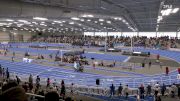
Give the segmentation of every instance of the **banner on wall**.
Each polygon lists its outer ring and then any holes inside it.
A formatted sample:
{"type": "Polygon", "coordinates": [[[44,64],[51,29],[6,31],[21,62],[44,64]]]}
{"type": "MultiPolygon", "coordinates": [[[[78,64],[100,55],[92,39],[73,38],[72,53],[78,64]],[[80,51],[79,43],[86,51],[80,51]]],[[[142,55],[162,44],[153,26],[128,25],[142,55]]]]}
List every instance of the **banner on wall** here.
{"type": "Polygon", "coordinates": [[[1,42],[1,44],[5,44],[4,45],[8,44],[8,42],[1,42]]]}

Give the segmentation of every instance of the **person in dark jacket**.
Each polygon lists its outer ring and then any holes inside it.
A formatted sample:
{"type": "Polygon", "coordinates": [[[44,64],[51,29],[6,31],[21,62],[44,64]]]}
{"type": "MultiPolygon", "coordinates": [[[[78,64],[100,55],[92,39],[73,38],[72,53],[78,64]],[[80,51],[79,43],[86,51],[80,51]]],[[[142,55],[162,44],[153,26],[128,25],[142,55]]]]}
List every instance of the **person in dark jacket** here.
{"type": "Polygon", "coordinates": [[[115,86],[112,84],[110,87],[110,97],[113,96],[114,96],[115,92],[115,86]]]}
{"type": "Polygon", "coordinates": [[[161,88],[161,93],[163,97],[166,90],[166,86],[163,82],[163,84],[161,88]]]}
{"type": "Polygon", "coordinates": [[[60,96],[62,96],[63,100],[65,98],[65,94],[66,92],[64,80],[62,80],[61,85],[61,89],[60,96]]]}
{"type": "Polygon", "coordinates": [[[120,97],[122,94],[122,92],[123,88],[121,83],[118,89],[118,93],[120,97]]]}
{"type": "Polygon", "coordinates": [[[145,89],[144,91],[144,86],[141,84],[140,88],[139,86],[140,98],[143,99],[144,99],[144,95],[145,89]]]}
{"type": "Polygon", "coordinates": [[[147,96],[150,95],[151,95],[151,86],[152,85],[148,84],[147,89],[147,96]]]}

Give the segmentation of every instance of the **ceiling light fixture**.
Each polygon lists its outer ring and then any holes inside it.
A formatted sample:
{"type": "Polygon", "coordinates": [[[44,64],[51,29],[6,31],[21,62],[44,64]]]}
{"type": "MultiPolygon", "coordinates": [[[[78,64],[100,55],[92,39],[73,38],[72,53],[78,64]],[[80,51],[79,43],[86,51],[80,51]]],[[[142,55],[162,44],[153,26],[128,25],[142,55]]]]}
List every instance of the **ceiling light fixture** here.
{"type": "Polygon", "coordinates": [[[80,17],[89,17],[90,18],[94,17],[94,15],[90,14],[85,14],[80,17]]]}
{"type": "Polygon", "coordinates": [[[75,23],[73,22],[69,22],[69,24],[73,25],[75,23]]]}
{"type": "Polygon", "coordinates": [[[39,17],[33,17],[34,20],[43,20],[41,21],[49,20],[47,18],[39,17]]]}
{"type": "Polygon", "coordinates": [[[11,19],[6,19],[6,21],[11,22],[15,21],[11,19]]]}
{"type": "Polygon", "coordinates": [[[103,19],[99,19],[100,22],[103,22],[105,20],[103,19]]]}
{"type": "Polygon", "coordinates": [[[62,23],[62,21],[55,20],[55,21],[52,22],[58,23],[62,23]]]}
{"type": "Polygon", "coordinates": [[[84,20],[85,19],[81,19],[79,20],[83,22],[84,20]]]}
{"type": "Polygon", "coordinates": [[[179,8],[174,8],[172,11],[172,13],[177,13],[179,10],[179,8]]]}
{"type": "Polygon", "coordinates": [[[106,23],[111,24],[111,21],[106,21],[106,23]]]}
{"type": "Polygon", "coordinates": [[[75,20],[79,20],[81,19],[77,17],[73,17],[70,19],[75,20]]]}
{"type": "MultiPolygon", "coordinates": [[[[20,22],[27,23],[29,21],[25,20],[17,20],[20,22]]],[[[14,21],[14,23],[15,23],[15,22],[14,21]]]]}

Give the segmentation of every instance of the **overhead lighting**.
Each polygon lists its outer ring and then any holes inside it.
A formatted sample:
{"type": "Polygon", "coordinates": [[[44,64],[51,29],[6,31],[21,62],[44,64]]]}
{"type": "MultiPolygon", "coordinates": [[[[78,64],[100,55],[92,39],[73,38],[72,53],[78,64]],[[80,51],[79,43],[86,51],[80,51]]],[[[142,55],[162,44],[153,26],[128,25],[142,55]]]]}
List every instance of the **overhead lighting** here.
{"type": "Polygon", "coordinates": [[[94,23],[98,23],[98,21],[94,21],[94,23]]]}
{"type": "Polygon", "coordinates": [[[99,19],[100,22],[103,22],[105,20],[103,19],[99,19]]]}
{"type": "Polygon", "coordinates": [[[172,10],[173,9],[168,9],[166,10],[164,15],[166,16],[170,15],[170,14],[172,10]]]}
{"type": "Polygon", "coordinates": [[[94,15],[90,14],[85,14],[80,17],[89,17],[90,18],[94,17],[94,15]]]}
{"type": "Polygon", "coordinates": [[[88,17],[92,17],[91,18],[95,16],[90,14],[89,13],[88,17]]]}
{"type": "Polygon", "coordinates": [[[6,19],[6,21],[11,22],[15,21],[11,19],[6,19]]]}
{"type": "Polygon", "coordinates": [[[15,28],[13,28],[13,30],[18,30],[15,28]]]}
{"type": "Polygon", "coordinates": [[[75,23],[73,22],[69,22],[69,24],[73,25],[75,23]]]}
{"type": "Polygon", "coordinates": [[[16,24],[19,22],[12,22],[16,24]]]}
{"type": "Polygon", "coordinates": [[[1,26],[5,25],[9,25],[6,23],[0,23],[1,26]]]}
{"type": "Polygon", "coordinates": [[[20,27],[24,25],[25,24],[17,24],[18,27],[20,27]]]}
{"type": "Polygon", "coordinates": [[[62,21],[55,20],[55,21],[52,22],[58,23],[62,23],[62,21]]]}
{"type": "Polygon", "coordinates": [[[77,17],[73,17],[70,19],[75,20],[79,20],[81,19],[77,17]]]}
{"type": "Polygon", "coordinates": [[[88,19],[87,21],[90,22],[92,20],[88,19]]]}
{"type": "Polygon", "coordinates": [[[106,21],[106,23],[111,24],[111,21],[106,21]]]}
{"type": "Polygon", "coordinates": [[[118,20],[117,16],[116,18],[115,16],[114,20],[118,20]]]}
{"type": "Polygon", "coordinates": [[[42,23],[39,25],[44,26],[48,26],[46,24],[42,23]]]}
{"type": "Polygon", "coordinates": [[[119,19],[118,17],[118,20],[122,20],[121,16],[119,19]]]}
{"type": "Polygon", "coordinates": [[[34,20],[44,20],[42,21],[49,20],[47,18],[39,17],[33,17],[34,20]]]}
{"type": "MultiPolygon", "coordinates": [[[[20,22],[27,23],[29,21],[23,20],[17,20],[20,22]]],[[[14,21],[14,23],[15,23],[15,22],[14,21]]]]}
{"type": "Polygon", "coordinates": [[[85,19],[81,19],[79,20],[83,22],[84,20],[85,19]]]}
{"type": "Polygon", "coordinates": [[[179,8],[174,8],[172,11],[172,13],[177,13],[179,10],[179,8]]]}

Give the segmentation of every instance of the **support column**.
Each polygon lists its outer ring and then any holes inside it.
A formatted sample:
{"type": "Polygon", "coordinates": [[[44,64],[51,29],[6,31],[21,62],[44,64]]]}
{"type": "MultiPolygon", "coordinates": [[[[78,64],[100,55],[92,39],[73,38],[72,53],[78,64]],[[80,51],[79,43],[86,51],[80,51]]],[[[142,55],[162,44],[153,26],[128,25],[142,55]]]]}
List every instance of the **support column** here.
{"type": "Polygon", "coordinates": [[[61,62],[63,62],[63,58],[62,60],[63,56],[62,50],[60,50],[61,54],[61,62]]]}
{"type": "Polygon", "coordinates": [[[105,52],[107,52],[107,44],[108,32],[106,33],[105,42],[105,52]]]}
{"type": "Polygon", "coordinates": [[[157,36],[157,30],[156,32],[156,38],[157,36]]]}
{"type": "Polygon", "coordinates": [[[137,36],[139,36],[139,30],[137,33],[137,36]]]}
{"type": "Polygon", "coordinates": [[[133,51],[133,37],[131,37],[131,51],[133,51]]]}
{"type": "Polygon", "coordinates": [[[123,36],[123,32],[121,30],[121,38],[123,36]]]}
{"type": "Polygon", "coordinates": [[[178,31],[176,31],[176,38],[178,38],[178,31]]]}

